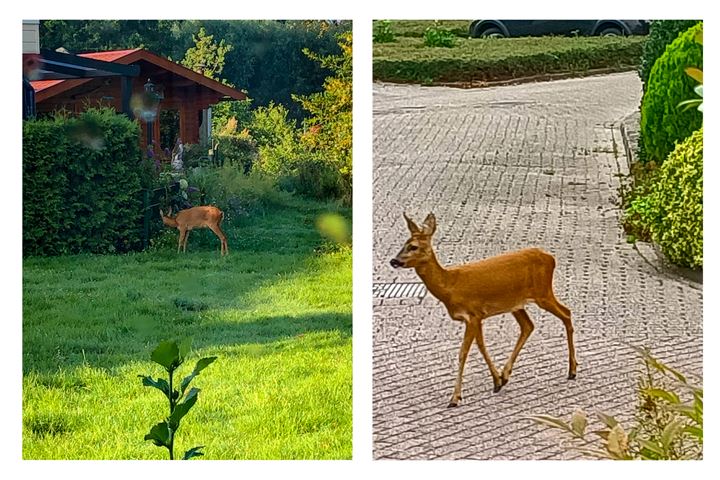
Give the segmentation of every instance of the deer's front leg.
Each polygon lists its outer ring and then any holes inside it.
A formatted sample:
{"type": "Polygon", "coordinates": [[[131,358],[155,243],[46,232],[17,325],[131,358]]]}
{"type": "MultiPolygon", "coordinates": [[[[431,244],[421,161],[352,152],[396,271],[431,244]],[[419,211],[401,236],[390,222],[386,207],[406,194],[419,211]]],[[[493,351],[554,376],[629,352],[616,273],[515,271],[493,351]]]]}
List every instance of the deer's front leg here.
{"type": "Polygon", "coordinates": [[[493,392],[495,393],[499,392],[502,386],[502,380],[495,367],[485,345],[482,329],[482,320],[478,321],[478,326],[476,330],[476,337],[478,346],[482,354],[484,359],[490,370],[493,379],[494,387],[493,392]]]}
{"type": "Polygon", "coordinates": [[[457,407],[458,403],[461,399],[461,395],[462,379],[464,367],[469,350],[476,335],[476,330],[477,326],[475,323],[466,320],[465,323],[466,328],[462,345],[459,354],[459,366],[454,391],[449,404],[448,407],[457,407]]]}

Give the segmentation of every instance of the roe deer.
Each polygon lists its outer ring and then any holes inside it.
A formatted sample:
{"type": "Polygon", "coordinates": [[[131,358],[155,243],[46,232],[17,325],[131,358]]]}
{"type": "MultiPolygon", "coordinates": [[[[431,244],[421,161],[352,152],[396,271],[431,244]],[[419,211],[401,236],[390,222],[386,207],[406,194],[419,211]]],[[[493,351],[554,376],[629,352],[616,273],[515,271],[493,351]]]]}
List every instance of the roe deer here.
{"type": "Polygon", "coordinates": [[[224,217],[224,213],[216,207],[212,206],[199,206],[179,211],[175,217],[171,217],[172,208],[167,216],[160,209],[160,214],[164,224],[170,227],[176,227],[179,231],[178,254],[181,248],[185,253],[188,238],[190,231],[194,228],[206,227],[211,229],[221,241],[221,256],[228,254],[227,239],[220,227],[224,217]]]}
{"type": "Polygon", "coordinates": [[[436,229],[436,218],[431,212],[420,227],[403,213],[411,235],[397,256],[389,262],[393,268],[414,268],[431,294],[444,304],[451,318],[465,323],[465,332],[459,355],[459,369],[449,407],[455,407],[461,399],[461,390],[463,370],[469,349],[475,340],[490,370],[494,384],[494,392],[498,392],[507,383],[517,356],[535,327],[525,309],[527,303],[532,302],[562,320],[566,329],[569,354],[569,370],[568,379],[575,379],[577,366],[573,342],[573,329],[570,310],[556,299],[552,287],[555,260],[553,256],[537,248],[532,248],[511,252],[469,263],[445,268],[439,264],[431,244],[431,238],[436,229]],[[482,322],[486,318],[503,313],[512,313],[520,328],[520,336],[500,376],[494,366],[483,339],[482,322]]]}

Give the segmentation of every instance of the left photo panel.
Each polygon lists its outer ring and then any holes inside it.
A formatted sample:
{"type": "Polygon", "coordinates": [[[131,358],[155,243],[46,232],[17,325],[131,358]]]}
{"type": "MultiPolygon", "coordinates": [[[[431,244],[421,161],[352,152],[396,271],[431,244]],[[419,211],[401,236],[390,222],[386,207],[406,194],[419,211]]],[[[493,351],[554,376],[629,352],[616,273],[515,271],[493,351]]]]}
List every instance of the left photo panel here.
{"type": "Polygon", "coordinates": [[[352,22],[348,20],[25,20],[23,24],[23,210],[22,455],[24,459],[265,459],[352,459],[352,22]]]}

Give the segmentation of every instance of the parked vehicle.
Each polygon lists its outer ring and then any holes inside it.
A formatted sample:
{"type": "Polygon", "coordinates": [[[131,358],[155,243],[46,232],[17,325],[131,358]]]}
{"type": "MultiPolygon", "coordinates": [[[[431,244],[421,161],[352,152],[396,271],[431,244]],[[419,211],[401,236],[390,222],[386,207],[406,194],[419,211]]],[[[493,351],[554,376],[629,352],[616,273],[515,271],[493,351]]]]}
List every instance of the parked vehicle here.
{"type": "Polygon", "coordinates": [[[585,36],[597,36],[646,35],[649,30],[649,22],[645,20],[475,20],[470,25],[469,32],[471,37],[510,37],[556,35],[570,35],[575,34],[585,36]]]}

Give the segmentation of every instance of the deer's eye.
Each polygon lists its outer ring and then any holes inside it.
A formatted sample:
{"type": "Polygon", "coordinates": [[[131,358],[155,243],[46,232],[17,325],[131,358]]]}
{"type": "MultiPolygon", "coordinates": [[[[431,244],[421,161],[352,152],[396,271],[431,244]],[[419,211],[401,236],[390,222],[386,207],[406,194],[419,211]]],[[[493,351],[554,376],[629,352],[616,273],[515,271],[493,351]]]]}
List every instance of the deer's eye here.
{"type": "Polygon", "coordinates": [[[413,245],[409,245],[408,247],[408,251],[414,251],[418,249],[418,246],[413,245]]]}

